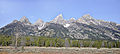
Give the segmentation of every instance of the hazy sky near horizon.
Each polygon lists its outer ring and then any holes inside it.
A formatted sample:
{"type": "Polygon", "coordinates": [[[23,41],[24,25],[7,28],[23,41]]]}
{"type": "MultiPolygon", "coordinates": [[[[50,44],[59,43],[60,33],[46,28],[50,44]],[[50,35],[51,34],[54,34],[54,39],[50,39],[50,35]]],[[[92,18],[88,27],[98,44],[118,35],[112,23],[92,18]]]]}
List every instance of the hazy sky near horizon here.
{"type": "Polygon", "coordinates": [[[41,19],[46,22],[47,22],[55,18],[57,15],[62,14],[63,14],[64,19],[69,19],[73,17],[76,19],[77,19],[86,14],[89,14],[96,19],[101,19],[107,21],[112,21],[120,24],[120,0],[0,0],[0,27],[2,27],[8,24],[14,20],[16,19],[17,20],[21,20],[19,19],[23,16],[26,16],[30,21],[30,22],[34,23],[36,20],[40,18],[41,19]]]}

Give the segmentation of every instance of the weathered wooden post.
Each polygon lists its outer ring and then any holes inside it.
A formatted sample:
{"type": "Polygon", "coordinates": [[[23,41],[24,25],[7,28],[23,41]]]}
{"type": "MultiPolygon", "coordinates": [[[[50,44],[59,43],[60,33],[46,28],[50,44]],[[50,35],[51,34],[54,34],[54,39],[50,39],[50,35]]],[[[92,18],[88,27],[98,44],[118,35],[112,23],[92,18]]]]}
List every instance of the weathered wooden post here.
{"type": "Polygon", "coordinates": [[[15,35],[15,49],[17,49],[17,41],[19,34],[17,32],[15,35]]]}

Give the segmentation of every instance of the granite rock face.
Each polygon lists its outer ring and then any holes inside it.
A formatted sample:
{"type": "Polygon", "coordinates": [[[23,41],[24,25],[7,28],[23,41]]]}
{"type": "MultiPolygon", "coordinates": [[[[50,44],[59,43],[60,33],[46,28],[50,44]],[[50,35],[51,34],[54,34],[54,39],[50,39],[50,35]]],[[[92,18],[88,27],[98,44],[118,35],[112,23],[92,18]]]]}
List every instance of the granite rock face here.
{"type": "Polygon", "coordinates": [[[59,15],[51,21],[49,22],[52,23],[60,24],[64,25],[66,22],[66,20],[64,20],[62,14],[59,15]]]}
{"type": "Polygon", "coordinates": [[[76,20],[74,19],[76,18],[72,18],[68,20],[64,20],[62,14],[61,14],[56,17],[56,18],[49,22],[45,22],[40,19],[39,19],[33,24],[30,23],[28,19],[28,18],[25,17],[25,16],[20,19],[20,21],[16,20],[15,20],[11,23],[1,28],[0,29],[0,34],[11,35],[15,35],[15,33],[18,33],[23,36],[30,35],[39,36],[54,37],[70,38],[73,39],[98,39],[96,40],[100,39],[113,40],[120,40],[120,25],[113,22],[109,22],[107,21],[94,19],[93,17],[88,14],[87,14],[76,20]]]}
{"type": "Polygon", "coordinates": [[[28,19],[28,17],[27,19],[24,15],[20,20],[20,22],[21,22],[26,25],[31,25],[31,24],[28,19]]]}
{"type": "Polygon", "coordinates": [[[9,35],[15,35],[17,32],[20,36],[25,35],[32,35],[34,32],[35,31],[38,29],[34,26],[32,26],[28,19],[25,17],[21,18],[20,21],[16,20],[15,20],[11,23],[1,28],[0,29],[0,34],[9,35]]]}
{"type": "Polygon", "coordinates": [[[34,23],[35,27],[36,25],[39,31],[40,30],[45,27],[45,22],[40,19],[39,19],[34,23]]]}
{"type": "Polygon", "coordinates": [[[97,20],[93,18],[93,17],[88,14],[87,14],[83,16],[77,20],[77,22],[89,25],[93,24],[96,25],[100,26],[98,25],[111,28],[116,28],[116,23],[112,22],[110,22],[102,20],[97,20]]]}

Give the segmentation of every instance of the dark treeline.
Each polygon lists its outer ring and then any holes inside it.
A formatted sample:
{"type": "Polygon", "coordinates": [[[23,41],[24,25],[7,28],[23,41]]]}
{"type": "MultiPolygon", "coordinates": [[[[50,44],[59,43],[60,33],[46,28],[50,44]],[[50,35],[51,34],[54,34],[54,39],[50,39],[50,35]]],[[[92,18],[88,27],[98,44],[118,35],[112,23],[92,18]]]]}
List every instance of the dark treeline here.
{"type": "MultiPolygon", "coordinates": [[[[63,39],[59,37],[60,38],[51,38],[40,36],[20,36],[22,37],[18,37],[17,40],[17,46],[32,46],[47,47],[88,47],[103,48],[120,48],[120,42],[118,41],[103,40],[72,40],[68,38],[63,39]]],[[[15,40],[16,42],[15,36],[0,35],[0,46],[15,46],[15,40]]]]}

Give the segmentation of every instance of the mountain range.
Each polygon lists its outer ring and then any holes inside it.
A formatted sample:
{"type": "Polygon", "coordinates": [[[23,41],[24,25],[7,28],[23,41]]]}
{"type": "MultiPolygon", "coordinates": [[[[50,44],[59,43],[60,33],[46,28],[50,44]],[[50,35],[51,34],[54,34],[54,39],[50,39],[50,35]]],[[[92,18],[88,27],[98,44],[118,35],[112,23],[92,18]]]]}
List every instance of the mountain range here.
{"type": "Polygon", "coordinates": [[[108,40],[120,40],[120,25],[114,22],[107,21],[94,19],[93,17],[88,14],[84,15],[80,18],[76,20],[75,18],[72,18],[68,20],[65,20],[62,15],[61,13],[60,15],[59,15],[51,21],[49,22],[44,22],[43,20],[39,19],[33,24],[29,21],[29,19],[24,16],[19,20],[15,20],[9,24],[8,24],[5,26],[1,28],[0,29],[0,34],[5,35],[14,35],[12,36],[16,35],[16,33],[20,35],[18,36],[39,36],[54,37],[68,38],[75,39],[86,39],[105,40],[103,39],[108,40]]]}

